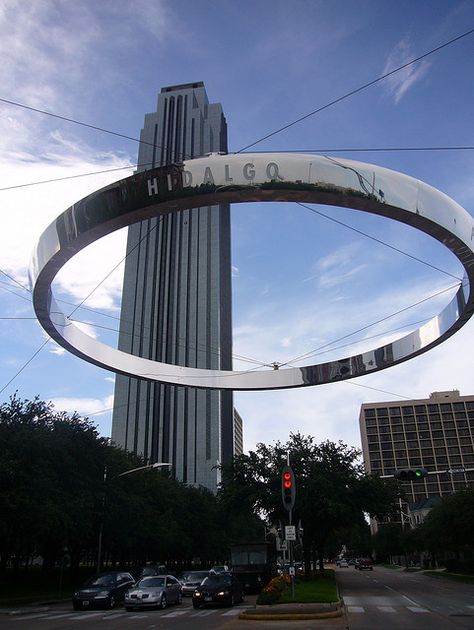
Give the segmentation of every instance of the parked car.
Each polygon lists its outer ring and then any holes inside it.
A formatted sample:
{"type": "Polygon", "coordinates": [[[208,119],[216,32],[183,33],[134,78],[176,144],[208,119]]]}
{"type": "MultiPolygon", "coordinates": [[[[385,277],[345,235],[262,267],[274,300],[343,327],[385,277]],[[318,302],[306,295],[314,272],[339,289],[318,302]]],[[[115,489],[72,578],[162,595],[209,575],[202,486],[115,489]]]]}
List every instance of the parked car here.
{"type": "Polygon", "coordinates": [[[349,566],[349,564],[347,560],[345,559],[340,559],[339,562],[338,566],[342,568],[348,568],[349,566]]]}
{"type": "Polygon", "coordinates": [[[209,574],[209,571],[193,571],[186,573],[184,573],[181,579],[182,589],[182,596],[192,596],[196,589],[209,574]]]}
{"type": "Polygon", "coordinates": [[[205,578],[199,588],[195,590],[192,597],[193,607],[198,608],[203,605],[210,604],[221,604],[233,606],[236,603],[243,601],[243,588],[241,582],[233,575],[229,573],[211,575],[205,578]]]}
{"type": "Polygon", "coordinates": [[[107,572],[89,579],[82,587],[73,593],[72,601],[74,610],[79,610],[95,608],[113,608],[116,604],[123,603],[126,591],[136,582],[130,573],[122,572],[107,572]]]}
{"type": "Polygon", "coordinates": [[[170,603],[180,604],[182,599],[181,588],[181,584],[174,576],[168,575],[161,575],[159,576],[151,576],[145,577],[138,581],[133,588],[131,588],[126,592],[124,601],[126,610],[130,611],[136,608],[149,607],[158,607],[164,609],[170,603]]]}
{"type": "Polygon", "coordinates": [[[371,559],[367,558],[360,558],[356,560],[355,568],[361,570],[373,570],[373,563],[371,559]]]}

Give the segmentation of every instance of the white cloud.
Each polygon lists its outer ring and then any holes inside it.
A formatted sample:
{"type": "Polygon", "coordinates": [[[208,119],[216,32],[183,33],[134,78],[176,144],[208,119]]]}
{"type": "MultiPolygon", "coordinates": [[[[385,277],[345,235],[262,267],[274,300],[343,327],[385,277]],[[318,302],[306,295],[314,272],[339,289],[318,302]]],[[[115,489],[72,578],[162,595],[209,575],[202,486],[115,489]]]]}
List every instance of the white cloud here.
{"type": "Polygon", "coordinates": [[[65,411],[71,413],[77,412],[81,415],[86,416],[90,414],[95,416],[109,412],[113,404],[113,395],[109,395],[102,398],[88,398],[62,397],[52,398],[51,401],[57,411],[65,411]]]}
{"type": "MultiPolygon", "coordinates": [[[[422,60],[406,67],[385,79],[385,84],[390,94],[394,97],[395,103],[398,103],[410,88],[424,77],[431,64],[426,60],[422,60]]],[[[412,53],[410,43],[406,40],[401,40],[390,53],[387,60],[382,74],[386,74],[391,71],[415,58],[416,54],[412,53]]]]}

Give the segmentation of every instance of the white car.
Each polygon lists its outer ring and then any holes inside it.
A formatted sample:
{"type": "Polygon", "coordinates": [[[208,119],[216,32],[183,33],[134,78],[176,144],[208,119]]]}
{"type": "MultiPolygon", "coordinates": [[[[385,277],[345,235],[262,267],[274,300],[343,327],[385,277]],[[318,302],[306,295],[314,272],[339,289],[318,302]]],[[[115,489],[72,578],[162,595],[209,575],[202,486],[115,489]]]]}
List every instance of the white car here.
{"type": "Polygon", "coordinates": [[[349,566],[348,561],[344,559],[343,559],[339,561],[339,567],[344,568],[348,568],[349,566]]]}

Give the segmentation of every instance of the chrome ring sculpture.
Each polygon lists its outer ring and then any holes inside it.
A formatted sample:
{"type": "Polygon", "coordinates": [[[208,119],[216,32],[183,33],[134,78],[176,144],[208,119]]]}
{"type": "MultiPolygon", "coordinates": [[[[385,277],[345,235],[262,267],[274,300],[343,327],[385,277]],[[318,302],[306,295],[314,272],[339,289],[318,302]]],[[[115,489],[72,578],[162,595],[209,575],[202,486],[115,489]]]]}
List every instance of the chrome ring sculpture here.
{"type": "Polygon", "coordinates": [[[466,323],[473,313],[474,299],[470,287],[474,279],[474,222],[469,213],[443,193],[412,177],[373,165],[316,155],[270,154],[217,154],[135,174],[95,192],[72,206],[57,218],[43,233],[34,252],[30,269],[34,308],[41,325],[54,340],[76,355],[96,365],[115,372],[158,382],[211,389],[260,390],[311,386],[365,375],[405,361],[426,351],[445,340],[466,323]],[[101,237],[135,222],[184,209],[227,203],[262,202],[299,202],[347,207],[397,220],[427,233],[448,247],[464,265],[465,277],[452,301],[437,315],[418,329],[397,340],[367,352],[320,364],[263,371],[232,371],[199,369],[161,363],[125,353],[95,340],[72,323],[60,309],[52,296],[51,285],[60,268],[80,250],[101,237]]]}

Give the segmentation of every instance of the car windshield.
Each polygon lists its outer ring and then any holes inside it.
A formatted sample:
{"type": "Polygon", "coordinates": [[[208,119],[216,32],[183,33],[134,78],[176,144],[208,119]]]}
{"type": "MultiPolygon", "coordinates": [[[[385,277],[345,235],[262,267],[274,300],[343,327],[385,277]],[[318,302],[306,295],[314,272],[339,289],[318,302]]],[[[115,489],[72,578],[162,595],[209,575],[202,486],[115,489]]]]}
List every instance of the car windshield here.
{"type": "Polygon", "coordinates": [[[212,585],[225,584],[230,584],[230,579],[229,577],[225,577],[221,575],[211,575],[207,577],[206,577],[202,583],[202,585],[208,585],[208,586],[212,585]]]}
{"type": "Polygon", "coordinates": [[[164,587],[165,583],[165,578],[161,577],[148,577],[142,579],[138,582],[136,586],[144,588],[151,587],[164,587]]]}
{"type": "Polygon", "coordinates": [[[114,584],[115,580],[115,576],[107,576],[103,575],[105,576],[100,576],[92,578],[87,581],[85,585],[88,586],[108,586],[114,584]]]}

